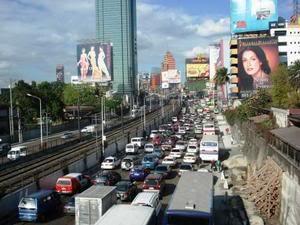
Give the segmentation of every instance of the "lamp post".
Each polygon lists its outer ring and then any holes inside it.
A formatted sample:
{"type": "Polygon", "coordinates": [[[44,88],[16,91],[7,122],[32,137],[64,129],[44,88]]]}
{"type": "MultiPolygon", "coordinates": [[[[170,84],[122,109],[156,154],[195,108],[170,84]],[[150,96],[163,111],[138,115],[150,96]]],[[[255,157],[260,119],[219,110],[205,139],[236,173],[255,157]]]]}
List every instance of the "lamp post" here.
{"type": "Polygon", "coordinates": [[[43,148],[43,134],[42,119],[42,107],[41,98],[38,97],[30,94],[28,92],[27,95],[28,96],[39,100],[40,106],[40,136],[41,148],[43,148]]]}

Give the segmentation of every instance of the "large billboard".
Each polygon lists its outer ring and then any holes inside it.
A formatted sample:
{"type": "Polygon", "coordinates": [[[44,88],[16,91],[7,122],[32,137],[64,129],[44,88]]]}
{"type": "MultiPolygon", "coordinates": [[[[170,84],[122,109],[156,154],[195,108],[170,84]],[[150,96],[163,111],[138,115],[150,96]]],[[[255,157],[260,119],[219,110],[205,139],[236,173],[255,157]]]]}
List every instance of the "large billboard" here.
{"type": "Polygon", "coordinates": [[[277,21],[278,17],[277,0],[231,0],[231,33],[239,33],[255,31],[268,30],[269,28],[269,22],[277,21]]]}
{"type": "Polygon", "coordinates": [[[162,80],[161,78],[162,83],[176,84],[181,83],[181,79],[180,72],[178,70],[174,69],[170,70],[169,70],[161,72],[161,74],[162,80]]]}
{"type": "Polygon", "coordinates": [[[81,81],[86,82],[108,82],[113,80],[112,74],[113,74],[112,67],[113,69],[112,62],[112,45],[105,43],[86,43],[82,44],[77,44],[77,61],[78,75],[81,81]]]}
{"type": "Polygon", "coordinates": [[[186,72],[187,78],[209,78],[209,62],[208,58],[204,57],[198,57],[196,58],[190,58],[186,59],[186,72]]]}
{"type": "Polygon", "coordinates": [[[263,37],[261,38],[247,38],[238,40],[238,73],[239,81],[238,85],[242,98],[248,91],[248,93],[259,88],[267,88],[271,86],[271,81],[270,76],[272,71],[276,69],[279,63],[278,43],[276,37],[263,37]]]}

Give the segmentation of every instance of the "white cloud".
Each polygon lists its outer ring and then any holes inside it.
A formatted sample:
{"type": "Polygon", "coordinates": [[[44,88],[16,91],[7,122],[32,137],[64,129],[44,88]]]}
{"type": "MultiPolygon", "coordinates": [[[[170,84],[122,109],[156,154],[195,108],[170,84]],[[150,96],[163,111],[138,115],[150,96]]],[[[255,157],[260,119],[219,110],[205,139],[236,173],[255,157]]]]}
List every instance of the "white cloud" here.
{"type": "Polygon", "coordinates": [[[207,46],[205,47],[201,46],[198,46],[194,47],[190,50],[184,52],[183,55],[188,58],[196,57],[197,55],[202,53],[203,54],[208,54],[209,52],[209,47],[207,46]]]}
{"type": "Polygon", "coordinates": [[[216,21],[209,19],[200,24],[194,25],[190,25],[189,28],[196,31],[197,34],[202,37],[206,37],[218,35],[229,34],[230,32],[230,19],[229,17],[227,18],[222,18],[216,21]]]}

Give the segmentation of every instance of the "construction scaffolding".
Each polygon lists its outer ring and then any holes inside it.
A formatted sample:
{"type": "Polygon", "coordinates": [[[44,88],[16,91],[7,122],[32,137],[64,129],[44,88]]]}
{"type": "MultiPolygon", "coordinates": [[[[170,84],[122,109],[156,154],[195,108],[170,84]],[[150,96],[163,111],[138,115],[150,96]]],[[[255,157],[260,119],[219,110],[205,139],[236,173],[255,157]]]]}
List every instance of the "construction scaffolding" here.
{"type": "Polygon", "coordinates": [[[264,217],[268,219],[273,218],[279,216],[280,207],[281,191],[281,186],[282,170],[270,157],[264,162],[264,166],[257,171],[255,166],[249,166],[248,170],[248,174],[246,186],[245,191],[246,189],[246,198],[250,201],[254,202],[257,209],[264,217]]]}

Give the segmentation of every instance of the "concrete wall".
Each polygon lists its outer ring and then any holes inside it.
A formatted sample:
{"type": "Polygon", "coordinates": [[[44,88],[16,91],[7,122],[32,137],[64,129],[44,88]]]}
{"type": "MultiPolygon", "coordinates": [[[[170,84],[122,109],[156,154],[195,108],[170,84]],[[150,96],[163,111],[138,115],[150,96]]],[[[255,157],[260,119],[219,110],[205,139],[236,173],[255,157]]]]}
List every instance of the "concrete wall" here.
{"type": "Polygon", "coordinates": [[[276,108],[272,107],[271,110],[273,114],[276,119],[276,124],[280,127],[287,127],[288,125],[288,119],[289,111],[287,110],[276,108]]]}

